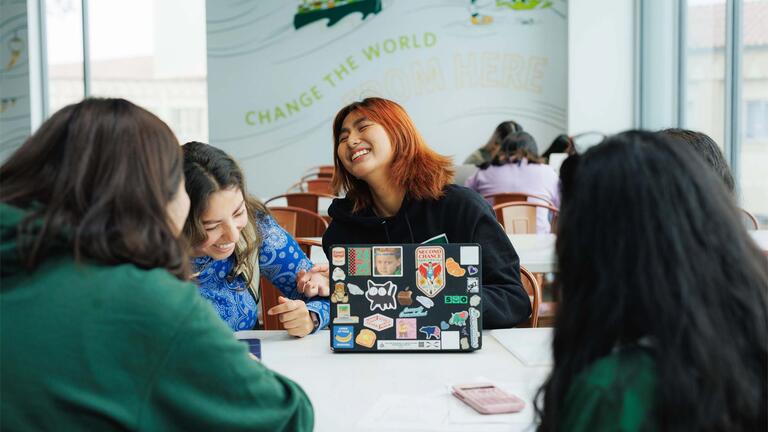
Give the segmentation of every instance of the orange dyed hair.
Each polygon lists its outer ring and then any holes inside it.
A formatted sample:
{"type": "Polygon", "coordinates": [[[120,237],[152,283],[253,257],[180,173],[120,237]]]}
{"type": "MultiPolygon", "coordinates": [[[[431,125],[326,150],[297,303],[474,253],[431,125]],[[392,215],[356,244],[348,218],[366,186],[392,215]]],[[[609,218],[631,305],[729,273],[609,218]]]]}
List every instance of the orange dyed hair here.
{"type": "Polygon", "coordinates": [[[355,102],[341,109],[337,114],[333,123],[334,147],[334,161],[335,169],[332,181],[333,192],[338,195],[345,191],[347,197],[354,202],[353,211],[358,211],[372,204],[371,192],[367,183],[354,177],[345,169],[338,156],[339,137],[343,122],[350,113],[357,112],[383,127],[387,134],[393,147],[393,158],[391,168],[391,181],[397,186],[405,190],[407,195],[414,199],[438,199],[444,195],[443,187],[452,181],[454,173],[452,158],[441,155],[429,148],[404,108],[395,102],[380,98],[367,98],[359,102],[355,102]]]}

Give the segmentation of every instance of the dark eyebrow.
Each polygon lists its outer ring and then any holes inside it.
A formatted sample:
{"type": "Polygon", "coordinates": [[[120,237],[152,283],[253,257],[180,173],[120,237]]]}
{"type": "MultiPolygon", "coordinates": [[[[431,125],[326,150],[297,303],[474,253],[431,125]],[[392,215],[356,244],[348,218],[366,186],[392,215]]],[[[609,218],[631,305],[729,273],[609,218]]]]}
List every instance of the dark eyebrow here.
{"type": "MultiPolygon", "coordinates": [[[[212,224],[219,223],[222,221],[220,220],[203,220],[202,223],[204,225],[208,225],[212,224]]],[[[240,211],[246,201],[243,200],[233,213],[234,214],[240,211]]]]}
{"type": "MultiPolygon", "coordinates": [[[[369,120],[367,117],[361,117],[354,121],[352,126],[355,127],[361,123],[369,120]]],[[[342,127],[339,132],[339,136],[340,135],[345,132],[349,133],[349,129],[348,128],[344,128],[342,127]]]]}

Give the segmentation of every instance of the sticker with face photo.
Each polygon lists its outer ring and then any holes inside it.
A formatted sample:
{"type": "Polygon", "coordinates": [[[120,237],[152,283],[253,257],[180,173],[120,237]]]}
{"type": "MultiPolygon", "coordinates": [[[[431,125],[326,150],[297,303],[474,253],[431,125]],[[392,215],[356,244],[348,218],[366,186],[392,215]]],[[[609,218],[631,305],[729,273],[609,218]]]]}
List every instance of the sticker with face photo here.
{"type": "Polygon", "coordinates": [[[373,277],[402,277],[402,247],[398,246],[373,247],[373,277]]]}

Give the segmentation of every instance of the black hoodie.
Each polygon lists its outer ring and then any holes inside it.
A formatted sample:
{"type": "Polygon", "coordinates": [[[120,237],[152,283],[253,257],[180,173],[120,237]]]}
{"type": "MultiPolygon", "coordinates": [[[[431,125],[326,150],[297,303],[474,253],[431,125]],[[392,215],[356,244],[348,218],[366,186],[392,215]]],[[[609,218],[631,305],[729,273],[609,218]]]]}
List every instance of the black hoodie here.
{"type": "Polygon", "coordinates": [[[335,199],[327,211],[333,220],[323,236],[323,246],[326,256],[330,256],[330,247],[335,244],[394,244],[419,243],[444,233],[450,243],[477,243],[481,245],[482,259],[483,328],[487,329],[512,327],[528,319],[531,313],[530,300],[520,281],[519,258],[507,236],[497,221],[490,205],[477,193],[467,188],[451,184],[446,186],[444,197],[438,200],[412,200],[406,196],[397,215],[386,218],[376,216],[370,207],[352,214],[353,202],[348,199],[335,199]]]}

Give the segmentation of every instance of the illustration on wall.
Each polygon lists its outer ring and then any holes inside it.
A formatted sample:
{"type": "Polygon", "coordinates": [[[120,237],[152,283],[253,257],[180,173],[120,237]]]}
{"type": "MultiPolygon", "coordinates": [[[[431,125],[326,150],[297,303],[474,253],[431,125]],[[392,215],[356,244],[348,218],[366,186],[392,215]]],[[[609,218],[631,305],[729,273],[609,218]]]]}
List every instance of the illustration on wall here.
{"type": "Polygon", "coordinates": [[[382,10],[381,0],[318,0],[314,1],[302,0],[294,17],[294,29],[298,29],[313,22],[324,19],[328,19],[327,27],[331,27],[343,18],[352,13],[361,12],[363,21],[369,14],[377,14],[382,10]]]}

